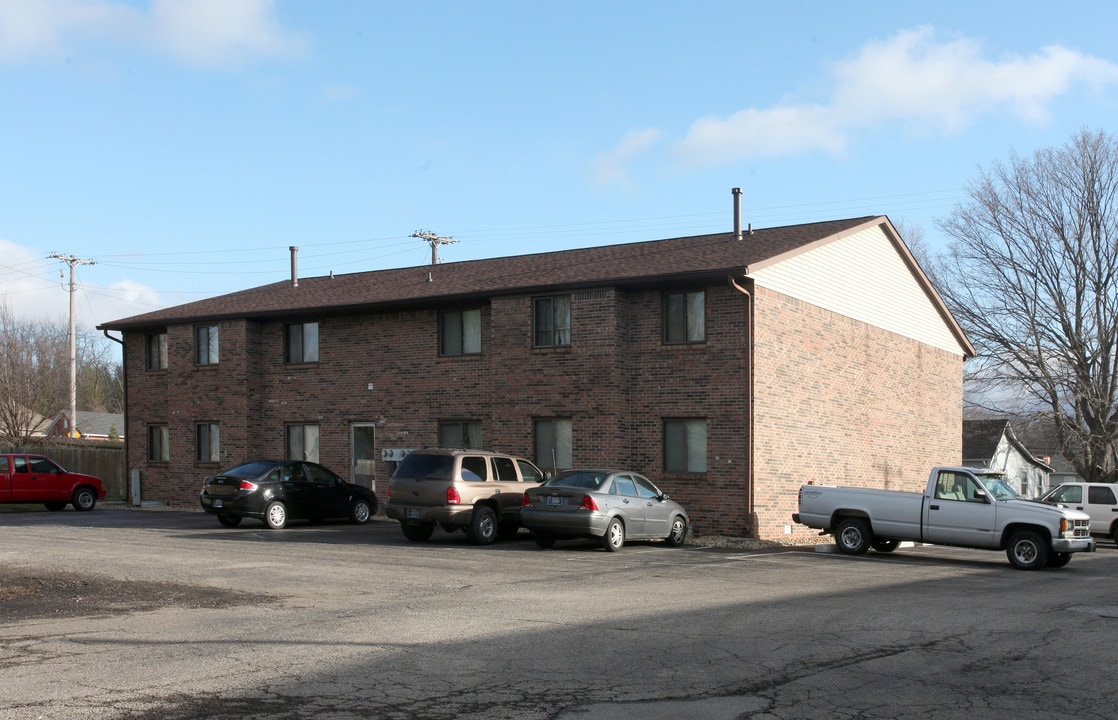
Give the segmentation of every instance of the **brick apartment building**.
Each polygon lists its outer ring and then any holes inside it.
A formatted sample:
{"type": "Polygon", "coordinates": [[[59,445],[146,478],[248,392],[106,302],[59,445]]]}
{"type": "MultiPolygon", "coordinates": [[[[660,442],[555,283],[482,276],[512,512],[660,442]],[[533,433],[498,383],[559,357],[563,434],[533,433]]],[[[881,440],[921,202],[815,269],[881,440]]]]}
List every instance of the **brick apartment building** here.
{"type": "Polygon", "coordinates": [[[973,349],[885,216],[323,277],[297,278],[107,323],[99,327],[124,334],[128,468],[140,472],[142,497],[194,508],[202,476],[250,459],[308,456],[384,494],[395,450],[440,445],[484,447],[533,458],[543,467],[616,466],[642,471],[691,511],[696,532],[787,539],[814,534],[790,523],[799,484],[810,481],[905,489],[919,489],[930,465],[961,462],[962,365],[973,349]]]}

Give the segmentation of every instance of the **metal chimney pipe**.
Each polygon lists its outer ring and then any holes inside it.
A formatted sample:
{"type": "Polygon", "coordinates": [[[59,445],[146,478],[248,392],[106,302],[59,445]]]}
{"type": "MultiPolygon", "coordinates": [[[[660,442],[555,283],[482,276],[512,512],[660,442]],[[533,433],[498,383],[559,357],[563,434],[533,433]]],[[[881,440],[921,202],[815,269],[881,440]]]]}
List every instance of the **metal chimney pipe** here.
{"type": "Polygon", "coordinates": [[[290,246],[289,248],[291,255],[291,277],[292,287],[298,287],[297,258],[298,250],[298,246],[290,246]]]}
{"type": "Polygon", "coordinates": [[[742,192],[741,188],[733,188],[732,193],[734,200],[734,240],[742,240],[741,215],[741,200],[742,192]]]}

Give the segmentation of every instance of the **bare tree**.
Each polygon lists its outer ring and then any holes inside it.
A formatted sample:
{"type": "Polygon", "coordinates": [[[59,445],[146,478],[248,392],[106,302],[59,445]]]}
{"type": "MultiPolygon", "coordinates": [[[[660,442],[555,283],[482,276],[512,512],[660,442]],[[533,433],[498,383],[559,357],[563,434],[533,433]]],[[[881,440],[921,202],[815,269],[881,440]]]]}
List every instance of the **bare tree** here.
{"type": "Polygon", "coordinates": [[[1052,425],[1061,452],[1085,480],[1118,481],[1118,196],[1118,139],[1106,133],[1083,130],[1062,148],[1040,150],[1026,159],[1012,153],[1008,162],[994,164],[967,187],[969,199],[939,224],[954,239],[944,264],[937,269],[938,288],[975,345],[980,356],[968,366],[969,397],[1006,413],[1035,413],[1045,416],[1052,425]]]}
{"type": "MultiPolygon", "coordinates": [[[[7,302],[0,300],[0,442],[16,445],[27,445],[44,421],[52,419],[68,405],[69,367],[69,323],[17,319],[7,302]]],[[[95,398],[100,391],[96,383],[103,384],[109,403],[113,402],[115,387],[103,378],[117,378],[119,372],[107,364],[108,349],[91,331],[81,331],[77,337],[77,356],[80,375],[87,377],[95,398]]],[[[84,389],[80,378],[79,390],[84,389]]]]}

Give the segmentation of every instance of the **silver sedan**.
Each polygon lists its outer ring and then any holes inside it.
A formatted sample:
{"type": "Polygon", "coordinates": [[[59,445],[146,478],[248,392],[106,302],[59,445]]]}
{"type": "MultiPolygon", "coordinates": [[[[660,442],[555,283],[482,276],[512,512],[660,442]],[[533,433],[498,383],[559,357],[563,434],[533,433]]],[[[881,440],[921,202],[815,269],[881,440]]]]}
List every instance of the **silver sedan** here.
{"type": "Polygon", "coordinates": [[[617,551],[628,540],[665,540],[669,546],[676,547],[685,543],[690,518],[685,509],[662,492],[649,480],[640,474],[625,470],[568,470],[550,479],[539,486],[525,491],[521,511],[521,524],[531,532],[540,548],[551,548],[559,538],[589,538],[598,540],[606,551],[617,551]]]}

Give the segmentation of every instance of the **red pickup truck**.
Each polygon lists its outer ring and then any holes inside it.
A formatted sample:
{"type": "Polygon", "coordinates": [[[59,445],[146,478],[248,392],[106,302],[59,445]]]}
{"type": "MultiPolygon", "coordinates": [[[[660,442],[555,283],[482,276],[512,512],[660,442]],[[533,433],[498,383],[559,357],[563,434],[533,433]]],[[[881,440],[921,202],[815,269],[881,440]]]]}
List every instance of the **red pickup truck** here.
{"type": "Polygon", "coordinates": [[[91,511],[99,500],[104,499],[106,491],[101,480],[94,476],[69,472],[45,456],[29,454],[0,454],[0,503],[43,503],[48,510],[60,511],[70,502],[77,511],[91,511]]]}

